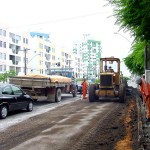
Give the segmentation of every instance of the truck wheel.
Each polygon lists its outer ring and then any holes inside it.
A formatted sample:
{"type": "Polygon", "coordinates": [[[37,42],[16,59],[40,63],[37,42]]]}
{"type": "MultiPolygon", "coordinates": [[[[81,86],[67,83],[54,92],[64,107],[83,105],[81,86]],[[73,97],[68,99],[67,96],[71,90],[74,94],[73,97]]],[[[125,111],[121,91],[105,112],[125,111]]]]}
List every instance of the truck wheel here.
{"type": "MultiPolygon", "coordinates": [[[[99,89],[99,85],[97,83],[95,86],[95,90],[99,89]]],[[[95,96],[95,100],[98,100],[99,98],[100,97],[94,94],[95,96]]],[[[95,93],[95,92],[94,91],[94,93],[95,93]]]]}
{"type": "Polygon", "coordinates": [[[61,100],[61,89],[59,88],[56,89],[55,100],[56,102],[60,102],[61,100]]]}
{"type": "Polygon", "coordinates": [[[6,118],[8,114],[8,110],[7,106],[3,105],[0,107],[0,117],[1,119],[5,119],[6,118]]]}
{"type": "Polygon", "coordinates": [[[126,78],[123,78],[122,81],[123,84],[125,84],[125,87],[128,87],[128,84],[126,78]]]}
{"type": "Polygon", "coordinates": [[[72,93],[73,97],[76,97],[77,95],[77,88],[74,84],[72,93]]]}
{"type": "Polygon", "coordinates": [[[119,89],[119,101],[120,103],[124,103],[125,101],[126,94],[125,89],[125,85],[124,84],[120,84],[119,89]]]}
{"type": "Polygon", "coordinates": [[[95,93],[95,85],[93,84],[92,83],[89,87],[89,102],[93,102],[97,99],[95,93]]]}

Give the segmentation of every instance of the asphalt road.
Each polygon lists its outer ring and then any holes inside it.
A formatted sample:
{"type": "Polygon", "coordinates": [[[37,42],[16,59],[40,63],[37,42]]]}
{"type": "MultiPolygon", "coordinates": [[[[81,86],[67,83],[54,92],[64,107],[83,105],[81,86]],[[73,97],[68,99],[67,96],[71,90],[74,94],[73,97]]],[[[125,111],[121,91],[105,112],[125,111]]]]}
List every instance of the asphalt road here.
{"type": "Polygon", "coordinates": [[[61,102],[57,103],[51,103],[45,100],[34,102],[34,110],[31,112],[27,112],[23,110],[19,111],[17,111],[9,113],[9,116],[5,119],[0,120],[0,132],[3,131],[9,127],[11,127],[13,125],[17,124],[21,122],[37,115],[42,114],[46,112],[54,109],[60,106],[62,106],[66,104],[71,103],[75,101],[80,99],[81,95],[77,95],[77,97],[73,97],[69,95],[71,94],[63,94],[63,97],[61,102]]]}
{"type": "Polygon", "coordinates": [[[133,117],[135,113],[135,109],[131,110],[136,105],[133,101],[133,97],[127,97],[127,101],[123,104],[116,101],[103,100],[98,102],[89,103],[88,99],[86,100],[81,100],[79,95],[78,97],[74,98],[67,97],[63,98],[62,102],[58,103],[38,102],[36,103],[34,111],[30,113],[22,112],[12,114],[4,120],[0,120],[2,124],[0,134],[0,150],[36,150],[34,149],[43,150],[106,150],[119,150],[123,148],[122,145],[118,145],[121,140],[125,139],[125,143],[123,140],[123,147],[127,142],[128,146],[125,150],[130,150],[132,145],[131,140],[132,142],[131,136],[132,137],[138,137],[131,134],[133,133],[136,134],[135,130],[136,124],[129,130],[126,129],[126,127],[130,127],[131,123],[133,126],[132,120],[133,119],[129,117],[131,112],[133,117]],[[130,144],[126,139],[127,135],[128,133],[131,137],[128,137],[130,144]]]}

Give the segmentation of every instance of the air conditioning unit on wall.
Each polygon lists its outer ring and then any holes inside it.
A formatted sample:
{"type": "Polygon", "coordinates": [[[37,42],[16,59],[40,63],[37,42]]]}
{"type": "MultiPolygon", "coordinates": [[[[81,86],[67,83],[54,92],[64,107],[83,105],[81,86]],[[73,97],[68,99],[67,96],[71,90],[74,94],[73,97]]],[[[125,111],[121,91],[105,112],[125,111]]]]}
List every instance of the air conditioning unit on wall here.
{"type": "Polygon", "coordinates": [[[150,70],[145,70],[145,77],[147,82],[150,83],[150,70]]]}

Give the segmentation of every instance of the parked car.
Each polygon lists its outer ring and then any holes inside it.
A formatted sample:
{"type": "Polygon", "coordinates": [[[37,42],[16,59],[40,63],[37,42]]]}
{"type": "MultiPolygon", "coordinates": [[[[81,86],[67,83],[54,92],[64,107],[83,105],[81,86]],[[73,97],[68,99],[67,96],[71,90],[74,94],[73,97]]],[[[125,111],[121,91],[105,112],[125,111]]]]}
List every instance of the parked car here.
{"type": "Polygon", "coordinates": [[[3,119],[7,117],[8,113],[8,112],[12,111],[25,109],[30,112],[31,111],[33,110],[33,99],[28,95],[19,87],[15,85],[11,84],[0,84],[0,118],[3,119]]]}

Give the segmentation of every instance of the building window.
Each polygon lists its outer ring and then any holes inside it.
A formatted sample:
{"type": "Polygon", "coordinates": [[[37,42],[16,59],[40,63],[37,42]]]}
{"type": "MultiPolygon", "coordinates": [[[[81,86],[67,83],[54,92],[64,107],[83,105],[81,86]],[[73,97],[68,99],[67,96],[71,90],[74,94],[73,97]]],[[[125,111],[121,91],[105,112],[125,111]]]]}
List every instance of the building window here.
{"type": "Polygon", "coordinates": [[[4,60],[6,60],[6,54],[4,52],[4,60]]]}
{"type": "Polygon", "coordinates": [[[43,44],[39,43],[39,48],[42,49],[43,49],[43,44]]]}
{"type": "Polygon", "coordinates": [[[2,35],[2,29],[0,29],[0,35],[2,35]]]}
{"type": "Polygon", "coordinates": [[[3,30],[3,36],[7,37],[6,36],[6,30],[3,30]]]}
{"type": "Polygon", "coordinates": [[[6,30],[0,29],[0,35],[6,36],[6,30]]]}
{"type": "Polygon", "coordinates": [[[26,44],[28,44],[28,39],[26,39],[26,44]]]}
{"type": "Polygon", "coordinates": [[[2,47],[2,41],[0,41],[0,47],[2,47]]]}
{"type": "Polygon", "coordinates": [[[25,43],[25,38],[23,38],[23,43],[25,43]]]}
{"type": "Polygon", "coordinates": [[[4,65],[4,71],[6,71],[6,65],[4,65]]]}
{"type": "Polygon", "coordinates": [[[0,71],[2,71],[2,65],[0,65],[0,71]]]}
{"type": "Polygon", "coordinates": [[[3,47],[6,48],[6,42],[3,42],[3,47]]]}

